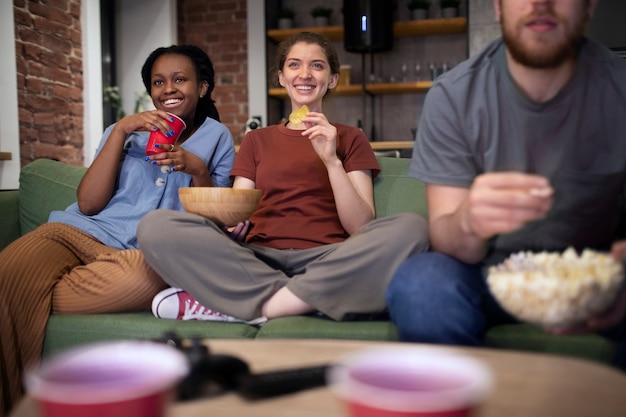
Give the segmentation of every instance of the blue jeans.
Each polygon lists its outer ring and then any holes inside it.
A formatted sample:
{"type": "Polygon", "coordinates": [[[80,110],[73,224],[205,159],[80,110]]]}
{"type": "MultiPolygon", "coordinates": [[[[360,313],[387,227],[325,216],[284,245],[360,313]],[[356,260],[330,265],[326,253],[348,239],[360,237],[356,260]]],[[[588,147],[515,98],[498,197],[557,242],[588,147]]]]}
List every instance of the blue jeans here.
{"type": "Polygon", "coordinates": [[[397,327],[400,340],[417,342],[473,346],[480,346],[486,331],[492,324],[513,323],[517,321],[504,311],[493,298],[488,290],[484,274],[480,265],[469,265],[441,253],[430,252],[415,255],[406,260],[397,270],[387,290],[386,299],[391,319],[397,327]]]}
{"type": "MultiPolygon", "coordinates": [[[[481,346],[487,329],[495,325],[519,322],[501,308],[488,289],[486,278],[480,265],[468,265],[442,253],[428,252],[414,255],[407,259],[396,271],[387,290],[386,300],[391,320],[396,325],[400,341],[472,346],[481,346]]],[[[618,343],[618,351],[615,365],[626,370],[626,321],[619,325],[600,334],[618,343]]]]}

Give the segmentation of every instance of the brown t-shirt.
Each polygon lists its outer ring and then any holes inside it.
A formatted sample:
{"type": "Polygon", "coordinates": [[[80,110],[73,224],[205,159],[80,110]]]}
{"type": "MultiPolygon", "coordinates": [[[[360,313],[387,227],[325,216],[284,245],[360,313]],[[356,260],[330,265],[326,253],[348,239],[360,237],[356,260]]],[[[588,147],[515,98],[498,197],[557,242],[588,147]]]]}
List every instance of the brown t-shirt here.
{"type": "MultiPolygon", "coordinates": [[[[340,223],[331,186],[325,166],[313,149],[309,139],[301,135],[302,131],[289,129],[281,124],[251,131],[245,136],[231,172],[231,176],[242,176],[255,182],[257,188],[263,191],[259,206],[251,218],[252,227],[247,236],[246,242],[279,249],[304,249],[343,241],[349,236],[340,223]]],[[[346,171],[371,170],[375,178],[380,168],[368,140],[360,129],[340,124],[333,124],[337,129],[337,153],[346,171]]]]}

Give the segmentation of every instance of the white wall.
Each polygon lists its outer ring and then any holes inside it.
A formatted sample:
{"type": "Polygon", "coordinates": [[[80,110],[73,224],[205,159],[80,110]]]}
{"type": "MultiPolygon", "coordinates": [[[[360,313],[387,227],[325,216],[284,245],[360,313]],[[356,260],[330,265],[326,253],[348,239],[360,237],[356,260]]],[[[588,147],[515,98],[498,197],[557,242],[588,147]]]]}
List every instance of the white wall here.
{"type": "Polygon", "coordinates": [[[83,0],[81,7],[82,38],[83,52],[83,86],[84,114],[83,126],[84,136],[83,154],[84,158],[84,165],[88,166],[92,163],[95,152],[103,131],[102,82],[101,26],[100,21],[100,0],[83,0]]]}
{"type": "Polygon", "coordinates": [[[0,190],[17,189],[18,185],[20,166],[19,131],[18,101],[17,94],[16,54],[15,47],[13,1],[0,1],[0,54],[4,57],[0,61],[0,90],[2,94],[2,100],[0,100],[0,151],[12,153],[12,159],[7,161],[0,161],[0,190]]]}
{"type": "Polygon", "coordinates": [[[158,47],[167,46],[177,43],[177,17],[175,0],[138,0],[130,1],[116,0],[116,14],[118,39],[116,40],[117,70],[118,85],[122,94],[123,108],[126,114],[133,113],[137,96],[145,91],[141,78],[141,68],[149,54],[158,47]]]}
{"type": "MultiPolygon", "coordinates": [[[[177,22],[176,7],[176,0],[138,0],[130,1],[116,0],[116,48],[117,60],[116,67],[118,82],[122,97],[124,113],[129,114],[134,111],[137,96],[145,91],[140,74],[141,68],[148,55],[157,47],[168,46],[177,42],[176,26],[177,22]]],[[[104,129],[102,118],[102,65],[99,0],[83,0],[82,11],[83,24],[84,66],[85,87],[84,91],[85,107],[85,120],[84,157],[86,166],[90,165],[104,129]]]]}
{"type": "Polygon", "coordinates": [[[265,68],[267,68],[266,59],[266,44],[265,11],[265,0],[247,0],[247,13],[248,75],[248,99],[249,117],[256,116],[261,116],[263,126],[267,126],[268,119],[267,112],[267,81],[265,68]]]}

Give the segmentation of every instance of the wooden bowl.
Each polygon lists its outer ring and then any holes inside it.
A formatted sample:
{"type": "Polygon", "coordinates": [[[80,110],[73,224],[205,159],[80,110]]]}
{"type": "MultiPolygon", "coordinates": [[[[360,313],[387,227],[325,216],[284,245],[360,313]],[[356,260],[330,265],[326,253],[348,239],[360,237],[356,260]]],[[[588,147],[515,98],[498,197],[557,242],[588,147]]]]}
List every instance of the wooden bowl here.
{"type": "Polygon", "coordinates": [[[260,200],[262,192],[257,189],[252,190],[248,189],[236,189],[224,187],[184,187],[179,189],[179,195],[183,208],[188,212],[200,215],[209,219],[221,226],[233,226],[248,219],[256,209],[260,200]]]}

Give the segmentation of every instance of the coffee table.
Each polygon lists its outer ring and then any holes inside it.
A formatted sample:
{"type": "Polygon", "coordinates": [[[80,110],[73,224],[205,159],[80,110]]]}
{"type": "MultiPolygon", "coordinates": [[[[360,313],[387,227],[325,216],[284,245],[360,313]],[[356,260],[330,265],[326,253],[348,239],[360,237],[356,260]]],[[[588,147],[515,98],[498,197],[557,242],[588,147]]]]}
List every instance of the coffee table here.
{"type": "MultiPolygon", "coordinates": [[[[611,417],[626,416],[626,373],[601,364],[565,357],[480,348],[428,347],[459,352],[484,361],[493,371],[495,376],[495,390],[482,407],[477,410],[475,417],[611,417]]],[[[338,399],[327,389],[323,387],[271,399],[258,401],[244,401],[237,394],[228,393],[220,397],[173,404],[168,411],[167,417],[195,417],[218,416],[241,417],[345,417],[346,413],[338,399]]],[[[372,342],[366,341],[269,339],[265,340],[222,340],[206,341],[212,352],[236,355],[248,362],[253,372],[272,370],[288,367],[323,364],[335,361],[346,353],[367,347],[388,346],[393,342],[372,342]]],[[[28,397],[13,412],[12,417],[35,417],[39,415],[32,399],[28,397]]]]}

